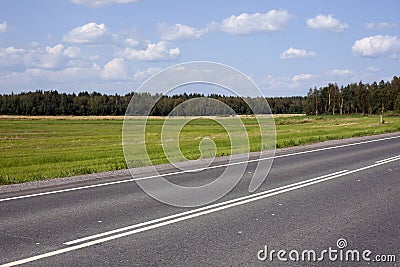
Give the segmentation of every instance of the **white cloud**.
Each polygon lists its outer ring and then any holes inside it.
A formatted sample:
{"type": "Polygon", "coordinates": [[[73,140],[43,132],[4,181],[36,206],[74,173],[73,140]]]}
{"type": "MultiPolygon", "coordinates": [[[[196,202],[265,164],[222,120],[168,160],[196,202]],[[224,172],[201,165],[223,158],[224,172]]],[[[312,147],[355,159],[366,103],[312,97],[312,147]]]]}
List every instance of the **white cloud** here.
{"type": "Polygon", "coordinates": [[[145,70],[139,70],[135,72],[134,77],[135,80],[142,80],[151,76],[161,71],[161,68],[153,67],[151,67],[145,70]]]}
{"type": "Polygon", "coordinates": [[[399,26],[396,23],[382,22],[378,23],[366,23],[365,25],[366,29],[375,30],[380,30],[388,28],[393,28],[399,26]]]}
{"type": "Polygon", "coordinates": [[[43,52],[39,50],[39,53],[35,53],[34,56],[35,66],[41,68],[48,68],[50,69],[59,67],[62,63],[64,56],[64,48],[63,44],[58,44],[53,47],[49,47],[47,46],[43,52]]]}
{"type": "Polygon", "coordinates": [[[70,89],[74,87],[78,90],[82,90],[82,88],[88,88],[81,85],[95,80],[99,80],[100,67],[95,64],[87,68],[78,68],[74,67],[57,70],[53,70],[36,68],[29,68],[22,72],[13,72],[3,76],[0,76],[0,84],[6,84],[13,88],[17,88],[31,90],[38,87],[43,88],[55,88],[59,86],[70,89]]]}
{"type": "Polygon", "coordinates": [[[81,52],[80,48],[76,47],[69,47],[65,48],[63,44],[58,44],[53,47],[48,46],[43,49],[39,48],[32,50],[27,51],[28,56],[29,60],[25,62],[26,68],[35,67],[33,68],[52,69],[62,69],[68,66],[75,66],[77,62],[72,61],[78,59],[82,59],[81,52]]]}
{"type": "Polygon", "coordinates": [[[78,44],[105,44],[110,43],[114,40],[116,36],[109,32],[104,23],[100,24],[94,23],[96,22],[91,22],[73,29],[69,32],[63,37],[63,41],[66,42],[78,44]]]}
{"type": "Polygon", "coordinates": [[[139,0],[72,0],[70,1],[76,4],[81,4],[93,7],[99,7],[111,4],[122,4],[136,2],[139,0]]]}
{"type": "Polygon", "coordinates": [[[114,58],[104,65],[104,68],[101,74],[102,77],[106,79],[110,79],[114,80],[119,79],[125,79],[127,76],[127,74],[123,58],[114,58]]]}
{"type": "Polygon", "coordinates": [[[265,96],[284,96],[305,95],[304,90],[314,85],[315,81],[311,79],[317,76],[310,77],[310,79],[306,79],[308,75],[313,75],[311,74],[300,74],[292,77],[284,76],[273,76],[269,75],[257,81],[265,96]]]}
{"type": "Polygon", "coordinates": [[[71,59],[77,59],[81,57],[80,49],[76,47],[69,47],[65,48],[63,44],[58,44],[53,47],[49,46],[42,48],[39,47],[34,49],[26,49],[11,47],[4,48],[0,48],[0,63],[3,71],[14,71],[18,70],[20,71],[32,68],[47,69],[60,69],[65,67],[75,65],[71,63],[71,59]]]}
{"type": "Polygon", "coordinates": [[[353,53],[360,56],[371,57],[386,56],[396,57],[396,53],[400,52],[400,42],[397,36],[381,35],[376,35],[374,36],[368,37],[358,40],[356,40],[352,47],[353,53]]]}
{"type": "Polygon", "coordinates": [[[168,54],[172,57],[178,57],[180,54],[180,50],[177,46],[176,48],[169,49],[168,54]]]}
{"type": "Polygon", "coordinates": [[[9,28],[6,21],[2,22],[4,23],[0,23],[0,33],[4,33],[8,31],[9,29],[9,28]]]}
{"type": "Polygon", "coordinates": [[[315,78],[316,76],[312,74],[307,73],[303,73],[303,74],[294,75],[292,78],[293,83],[294,82],[298,82],[300,81],[309,80],[315,78]]]}
{"type": "Polygon", "coordinates": [[[306,58],[315,57],[316,55],[316,53],[312,51],[308,51],[304,49],[298,49],[291,47],[290,48],[283,52],[280,56],[281,59],[285,59],[300,58],[306,58]]]}
{"type": "Polygon", "coordinates": [[[177,48],[168,49],[167,46],[168,43],[164,41],[160,41],[157,43],[150,43],[148,44],[146,49],[142,50],[139,50],[130,48],[126,48],[124,52],[124,55],[129,59],[133,60],[148,61],[152,61],[167,60],[173,58],[174,58],[180,55],[180,50],[181,49],[177,48]]]}
{"type": "Polygon", "coordinates": [[[21,54],[27,52],[25,51],[27,50],[13,47],[8,47],[6,48],[0,48],[0,57],[4,57],[15,54],[21,54]]]}
{"type": "Polygon", "coordinates": [[[0,48],[0,62],[1,68],[3,71],[8,70],[18,70],[23,69],[25,65],[32,65],[31,60],[29,55],[29,51],[28,51],[24,49],[12,47],[9,47],[5,48],[0,48]]]}
{"type": "Polygon", "coordinates": [[[13,72],[6,74],[0,76],[0,84],[4,85],[3,87],[16,92],[34,90],[37,88],[42,88],[45,90],[56,89],[65,92],[79,92],[85,90],[89,91],[94,90],[109,94],[132,92],[132,88],[136,88],[140,86],[140,82],[135,81],[129,78],[120,80],[105,79],[101,76],[104,68],[96,64],[92,64],[85,67],[70,67],[58,70],[54,70],[34,68],[27,69],[22,72],[13,72]]]}
{"type": "Polygon", "coordinates": [[[353,71],[352,71],[348,69],[334,69],[329,72],[329,74],[335,76],[339,76],[344,77],[349,76],[353,74],[353,71]]]}
{"type": "Polygon", "coordinates": [[[291,17],[287,10],[277,10],[273,9],[265,13],[252,13],[254,14],[243,13],[237,16],[233,15],[230,17],[223,20],[219,25],[220,30],[231,34],[246,35],[244,34],[263,33],[268,32],[281,31],[285,30],[286,25],[291,17]]]}
{"type": "Polygon", "coordinates": [[[131,38],[127,38],[123,41],[129,46],[132,47],[136,47],[139,43],[139,41],[135,39],[131,38]]]}
{"type": "Polygon", "coordinates": [[[71,58],[76,58],[80,57],[81,51],[79,47],[69,47],[63,51],[63,55],[66,57],[71,58]]]}
{"type": "Polygon", "coordinates": [[[337,32],[339,33],[342,32],[350,26],[346,23],[343,23],[333,17],[334,16],[330,14],[328,15],[324,15],[320,14],[313,18],[309,18],[306,22],[307,26],[313,29],[320,30],[325,30],[337,32]]]}
{"type": "Polygon", "coordinates": [[[158,24],[158,30],[160,34],[162,40],[168,41],[185,40],[196,39],[200,38],[203,34],[207,32],[207,30],[200,29],[200,30],[186,25],[180,24],[169,25],[161,23],[162,24],[158,24]]]}

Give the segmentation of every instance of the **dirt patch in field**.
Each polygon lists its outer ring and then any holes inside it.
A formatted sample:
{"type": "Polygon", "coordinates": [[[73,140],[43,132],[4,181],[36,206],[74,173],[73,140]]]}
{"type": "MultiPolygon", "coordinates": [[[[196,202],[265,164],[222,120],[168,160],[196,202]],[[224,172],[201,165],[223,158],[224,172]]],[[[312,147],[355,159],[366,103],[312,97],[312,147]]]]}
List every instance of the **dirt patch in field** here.
{"type": "MultiPolygon", "coordinates": [[[[0,120],[7,120],[11,119],[16,120],[124,120],[125,116],[31,116],[11,115],[0,115],[0,120]]],[[[274,118],[283,118],[290,117],[305,116],[305,114],[273,114],[274,118]]],[[[165,116],[132,116],[129,118],[136,119],[144,119],[148,118],[155,119],[164,119],[167,117],[165,116]]],[[[250,117],[248,118],[255,117],[252,115],[239,115],[243,118],[250,117]]],[[[272,116],[270,115],[257,115],[260,116],[272,116]]],[[[220,117],[223,118],[230,118],[228,117],[220,117]]],[[[183,118],[189,118],[187,117],[180,117],[183,118]]],[[[178,115],[176,118],[180,118],[178,115]]],[[[212,117],[214,116],[209,116],[212,117]]]]}
{"type": "Polygon", "coordinates": [[[338,124],[340,123],[336,124],[335,125],[335,126],[340,127],[346,126],[360,124],[358,123],[354,123],[356,122],[352,123],[342,123],[338,124]]]}

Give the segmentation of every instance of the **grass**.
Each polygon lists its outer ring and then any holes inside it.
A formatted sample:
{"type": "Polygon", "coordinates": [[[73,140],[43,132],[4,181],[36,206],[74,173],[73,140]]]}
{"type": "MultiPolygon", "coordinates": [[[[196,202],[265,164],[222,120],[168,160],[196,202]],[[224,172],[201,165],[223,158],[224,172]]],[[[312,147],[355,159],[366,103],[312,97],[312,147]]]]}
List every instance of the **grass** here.
{"type": "MultiPolygon", "coordinates": [[[[126,164],[122,147],[122,125],[124,120],[120,117],[111,118],[43,117],[39,118],[23,117],[3,117],[0,120],[0,184],[7,184],[69,176],[121,169],[126,169],[126,164]]],[[[277,148],[288,147],[329,140],[400,131],[400,117],[385,117],[385,124],[379,124],[379,116],[366,116],[349,115],[345,116],[323,116],[319,117],[311,116],[279,117],[275,119],[277,137],[276,142],[277,148]]],[[[184,126],[179,136],[179,146],[184,155],[190,159],[212,156],[214,152],[211,146],[206,146],[202,156],[199,146],[200,141],[207,137],[215,142],[217,148],[215,154],[218,156],[230,154],[231,146],[226,130],[220,124],[208,119],[197,119],[184,126]]],[[[161,147],[161,129],[164,122],[164,118],[152,118],[148,121],[146,139],[149,157],[154,165],[168,162],[161,147]]],[[[241,117],[249,137],[251,151],[260,151],[260,134],[255,119],[251,117],[241,117]]],[[[140,159],[138,154],[137,162],[133,159],[137,166],[147,164],[140,159]]],[[[239,148],[235,153],[241,153],[239,148]]]]}
{"type": "Polygon", "coordinates": [[[0,184],[6,184],[58,177],[70,176],[125,168],[126,166],[121,145],[121,127],[122,121],[118,120],[23,120],[16,119],[11,120],[0,120],[0,184]]]}
{"type": "Polygon", "coordinates": [[[330,140],[364,136],[400,131],[400,117],[385,117],[386,124],[379,124],[379,116],[370,116],[348,115],[346,116],[332,116],[308,117],[282,118],[275,121],[277,129],[277,148],[289,147],[330,140]]]}

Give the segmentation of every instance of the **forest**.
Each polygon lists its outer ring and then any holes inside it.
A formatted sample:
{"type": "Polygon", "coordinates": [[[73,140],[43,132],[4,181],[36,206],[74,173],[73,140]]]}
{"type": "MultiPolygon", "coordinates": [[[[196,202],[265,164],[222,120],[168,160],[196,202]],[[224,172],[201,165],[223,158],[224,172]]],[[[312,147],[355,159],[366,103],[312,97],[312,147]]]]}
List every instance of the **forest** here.
{"type": "MultiPolygon", "coordinates": [[[[124,115],[132,98],[133,104],[130,113],[136,115],[147,114],[161,116],[165,116],[169,114],[180,104],[188,100],[203,97],[219,100],[229,106],[231,110],[221,110],[219,114],[229,114],[233,113],[247,115],[254,113],[270,113],[264,108],[254,111],[248,104],[253,107],[263,106],[259,104],[265,99],[234,96],[227,96],[212,94],[206,96],[199,94],[162,95],[151,95],[147,93],[132,93],[124,95],[109,95],[96,92],[60,93],[55,90],[46,91],[37,90],[33,92],[25,92],[17,94],[6,94],[0,95],[0,115],[51,115],[55,116],[60,115],[88,116],[93,115],[103,116],[112,115],[124,115]],[[150,111],[145,110],[152,103],[150,111]]],[[[338,114],[400,114],[400,78],[395,76],[390,82],[381,81],[369,84],[362,82],[339,86],[332,83],[320,88],[311,88],[306,96],[278,97],[267,97],[271,112],[275,114],[304,113],[309,115],[338,114]]],[[[210,115],[210,111],[204,110],[204,115],[210,115]]],[[[190,109],[196,109],[196,105],[191,105],[190,109]]],[[[179,115],[188,115],[189,112],[177,114],[179,115]]]]}
{"type": "Polygon", "coordinates": [[[346,86],[342,86],[339,88],[337,84],[329,84],[326,87],[310,89],[306,98],[306,102],[304,108],[304,113],[317,115],[322,114],[366,114],[400,113],[400,78],[395,76],[391,82],[380,81],[379,83],[375,82],[371,84],[363,84],[362,82],[349,84],[346,86]]]}

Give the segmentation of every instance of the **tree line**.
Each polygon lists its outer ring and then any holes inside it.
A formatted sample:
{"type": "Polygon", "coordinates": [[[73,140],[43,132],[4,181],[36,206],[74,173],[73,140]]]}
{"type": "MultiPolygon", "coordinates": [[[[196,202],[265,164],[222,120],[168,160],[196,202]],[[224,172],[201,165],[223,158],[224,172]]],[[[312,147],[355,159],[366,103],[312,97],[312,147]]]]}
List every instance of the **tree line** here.
{"type": "Polygon", "coordinates": [[[375,82],[371,84],[365,84],[361,82],[357,83],[353,83],[340,87],[336,84],[331,83],[324,87],[318,88],[310,89],[308,93],[304,112],[310,115],[329,114],[352,114],[356,113],[365,115],[366,114],[400,113],[400,78],[395,76],[390,82],[380,81],[379,83],[375,82]]]}
{"type": "Polygon", "coordinates": [[[310,89],[307,96],[279,97],[266,97],[270,107],[269,111],[264,104],[265,99],[233,96],[226,96],[215,94],[206,95],[198,94],[160,95],[151,95],[147,93],[131,93],[124,95],[109,95],[96,92],[60,93],[55,90],[46,91],[40,90],[15,94],[6,94],[0,95],[0,115],[61,115],[90,116],[125,115],[129,104],[132,99],[129,113],[137,115],[146,114],[161,116],[167,116],[172,112],[177,115],[187,115],[195,111],[197,115],[234,114],[250,115],[254,112],[261,113],[285,114],[290,113],[305,113],[309,115],[336,114],[351,114],[355,113],[364,114],[400,113],[400,78],[395,76],[390,82],[381,81],[370,84],[358,83],[353,83],[343,86],[331,83],[324,87],[310,89]],[[191,105],[187,105],[180,109],[174,109],[186,101],[202,97],[218,100],[230,108],[215,108],[211,102],[195,102],[191,105]],[[151,110],[146,110],[151,106],[151,110]]]}
{"type": "Polygon", "coordinates": [[[228,106],[231,110],[224,108],[219,110],[205,102],[192,102],[196,105],[186,105],[185,110],[181,109],[175,110],[175,115],[187,115],[195,113],[201,115],[196,110],[207,108],[202,115],[229,115],[234,114],[249,115],[254,112],[249,106],[256,107],[256,113],[298,113],[302,113],[306,102],[306,97],[301,96],[268,98],[267,100],[270,106],[270,110],[265,108],[265,99],[257,98],[243,98],[235,96],[225,96],[214,94],[205,96],[204,94],[182,94],[169,96],[165,95],[151,95],[148,93],[132,93],[124,95],[109,95],[96,92],[65,93],[60,93],[55,90],[47,91],[37,90],[34,92],[25,92],[17,94],[6,94],[0,95],[0,115],[27,115],[31,116],[44,115],[55,116],[59,115],[90,116],[124,115],[131,100],[133,100],[128,114],[139,115],[149,114],[155,116],[167,116],[177,107],[188,100],[199,98],[210,98],[218,100],[228,106]],[[148,110],[149,106],[153,109],[148,110]]]}

